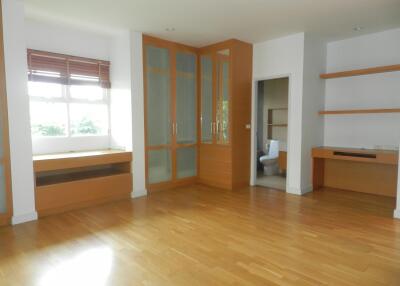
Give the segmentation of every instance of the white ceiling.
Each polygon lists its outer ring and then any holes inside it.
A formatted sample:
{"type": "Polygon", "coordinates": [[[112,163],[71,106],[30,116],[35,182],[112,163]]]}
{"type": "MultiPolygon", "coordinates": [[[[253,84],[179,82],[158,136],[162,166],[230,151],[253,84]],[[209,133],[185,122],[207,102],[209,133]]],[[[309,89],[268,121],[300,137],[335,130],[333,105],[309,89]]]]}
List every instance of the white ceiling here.
{"type": "Polygon", "coordinates": [[[314,33],[329,41],[400,27],[400,0],[25,0],[26,15],[30,18],[71,24],[106,31],[128,28],[164,38],[195,46],[201,46],[231,38],[235,38],[254,43],[303,31],[314,33]],[[365,27],[362,31],[356,32],[352,29],[357,26],[365,27]],[[176,28],[172,33],[164,30],[170,27],[176,28]]]}

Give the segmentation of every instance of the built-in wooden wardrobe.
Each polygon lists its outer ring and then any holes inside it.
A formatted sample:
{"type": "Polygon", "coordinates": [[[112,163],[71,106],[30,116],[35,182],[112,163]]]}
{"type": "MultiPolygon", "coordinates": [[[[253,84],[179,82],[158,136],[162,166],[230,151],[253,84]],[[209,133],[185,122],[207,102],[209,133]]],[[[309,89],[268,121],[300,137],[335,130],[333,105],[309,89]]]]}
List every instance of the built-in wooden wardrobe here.
{"type": "Polygon", "coordinates": [[[251,111],[252,45],[236,40],[230,40],[199,49],[200,61],[200,80],[201,108],[200,123],[201,121],[200,159],[198,181],[205,184],[228,189],[237,188],[249,185],[250,175],[250,138],[251,111]]]}
{"type": "Polygon", "coordinates": [[[197,66],[197,50],[190,47],[150,37],[145,35],[143,39],[144,63],[145,116],[146,168],[146,179],[147,187],[150,191],[183,185],[196,182],[198,163],[198,127],[197,66]]]}
{"type": "Polygon", "coordinates": [[[198,182],[209,185],[228,189],[248,185],[250,172],[250,141],[252,45],[235,40],[231,40],[199,49],[147,36],[143,36],[144,70],[146,152],[146,183],[149,191],[165,189],[198,182]]]}
{"type": "Polygon", "coordinates": [[[1,9],[0,10],[0,225],[5,225],[10,223],[12,212],[12,205],[10,163],[8,123],[7,102],[6,92],[5,71],[4,53],[3,36],[1,9]]]}

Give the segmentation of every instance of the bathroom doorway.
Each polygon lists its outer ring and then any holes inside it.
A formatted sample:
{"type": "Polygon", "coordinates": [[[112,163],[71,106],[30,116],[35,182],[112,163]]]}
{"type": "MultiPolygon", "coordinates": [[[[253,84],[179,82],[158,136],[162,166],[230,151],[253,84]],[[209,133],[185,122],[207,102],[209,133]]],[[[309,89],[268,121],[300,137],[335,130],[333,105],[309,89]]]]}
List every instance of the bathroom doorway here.
{"type": "Polygon", "coordinates": [[[256,152],[257,170],[256,185],[282,190],[286,190],[287,153],[288,121],[289,77],[270,79],[257,82],[257,109],[256,152]]]}

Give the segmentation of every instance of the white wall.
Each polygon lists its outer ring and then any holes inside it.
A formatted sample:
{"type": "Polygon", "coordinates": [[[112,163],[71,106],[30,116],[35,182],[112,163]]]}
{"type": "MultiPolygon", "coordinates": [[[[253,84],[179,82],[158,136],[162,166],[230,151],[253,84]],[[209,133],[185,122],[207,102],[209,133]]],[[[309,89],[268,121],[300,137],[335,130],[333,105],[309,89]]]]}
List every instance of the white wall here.
{"type": "Polygon", "coordinates": [[[137,197],[142,196],[147,194],[145,183],[145,145],[144,140],[145,136],[144,127],[144,100],[143,77],[143,61],[142,38],[142,33],[136,32],[131,32],[131,48],[132,80],[132,137],[133,159],[132,169],[133,171],[133,191],[132,196],[137,197]]]}
{"type": "Polygon", "coordinates": [[[110,60],[110,52],[112,41],[110,35],[96,33],[91,31],[77,29],[73,27],[57,24],[45,22],[40,22],[36,20],[26,19],[25,32],[27,47],[31,49],[43,50],[46,51],[71,55],[98,59],[105,60],[110,60]]]}
{"type": "MultiPolygon", "coordinates": [[[[288,159],[287,182],[287,192],[297,194],[301,194],[306,190],[302,190],[301,181],[302,139],[302,107],[303,85],[304,42],[304,33],[300,33],[278,39],[255,44],[253,50],[253,81],[277,78],[289,76],[289,97],[288,140],[288,159]]],[[[256,146],[255,137],[256,128],[255,107],[256,89],[253,82],[252,143],[252,161],[251,165],[252,179],[252,183],[254,183],[255,173],[255,150],[256,146]]]]}
{"type": "MultiPolygon", "coordinates": [[[[398,126],[400,121],[400,114],[378,114],[325,116],[325,131],[324,144],[328,146],[363,148],[380,148],[393,149],[399,146],[400,140],[400,130],[398,126]]],[[[357,109],[380,108],[395,108],[400,107],[400,72],[387,73],[345,78],[331,79],[326,81],[326,92],[325,109],[357,109]]],[[[379,33],[371,34],[350,39],[329,43],[327,49],[327,71],[331,72],[352,69],[364,68],[385,65],[391,65],[400,63],[400,28],[379,33]]]]}
{"type": "Polygon", "coordinates": [[[15,224],[37,219],[37,214],[35,210],[34,185],[33,173],[32,152],[29,112],[29,100],[27,96],[27,72],[26,49],[24,23],[24,7],[22,1],[10,0],[2,0],[3,19],[4,47],[6,74],[6,82],[8,106],[10,147],[12,188],[13,202],[13,214],[12,223],[15,224]]]}
{"type": "Polygon", "coordinates": [[[307,191],[312,191],[312,166],[311,151],[313,147],[323,146],[324,141],[324,119],[317,114],[324,106],[324,101],[325,81],[319,78],[319,74],[324,72],[326,68],[326,44],[319,39],[319,38],[307,33],[305,35],[304,57],[303,90],[302,119],[302,148],[301,171],[301,189],[307,191]]]}
{"type": "Polygon", "coordinates": [[[110,59],[112,63],[111,76],[112,87],[110,100],[111,124],[111,148],[132,150],[132,127],[131,104],[131,95],[132,97],[131,87],[132,76],[131,69],[131,49],[130,32],[126,31],[115,36],[112,41],[111,48],[111,57],[110,59]]]}
{"type": "Polygon", "coordinates": [[[111,76],[113,88],[111,95],[111,146],[114,148],[123,148],[132,151],[133,157],[132,167],[133,179],[133,188],[131,196],[134,198],[142,196],[147,194],[145,183],[145,164],[144,129],[144,103],[143,80],[142,45],[142,34],[135,32],[125,31],[116,36],[111,47],[111,60],[114,68],[112,69],[111,76]]]}

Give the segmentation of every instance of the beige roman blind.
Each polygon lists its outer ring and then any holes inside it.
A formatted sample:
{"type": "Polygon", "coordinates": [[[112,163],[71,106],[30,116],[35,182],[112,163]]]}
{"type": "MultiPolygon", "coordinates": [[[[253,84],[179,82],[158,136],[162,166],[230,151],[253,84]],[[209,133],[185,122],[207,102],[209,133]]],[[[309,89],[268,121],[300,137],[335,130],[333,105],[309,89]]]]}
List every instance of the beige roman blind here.
{"type": "Polygon", "coordinates": [[[110,75],[110,62],[101,60],[79,57],[42,51],[28,49],[27,53],[28,57],[28,76],[30,81],[37,81],[55,83],[59,83],[67,85],[97,85],[107,89],[111,88],[110,75]]]}

